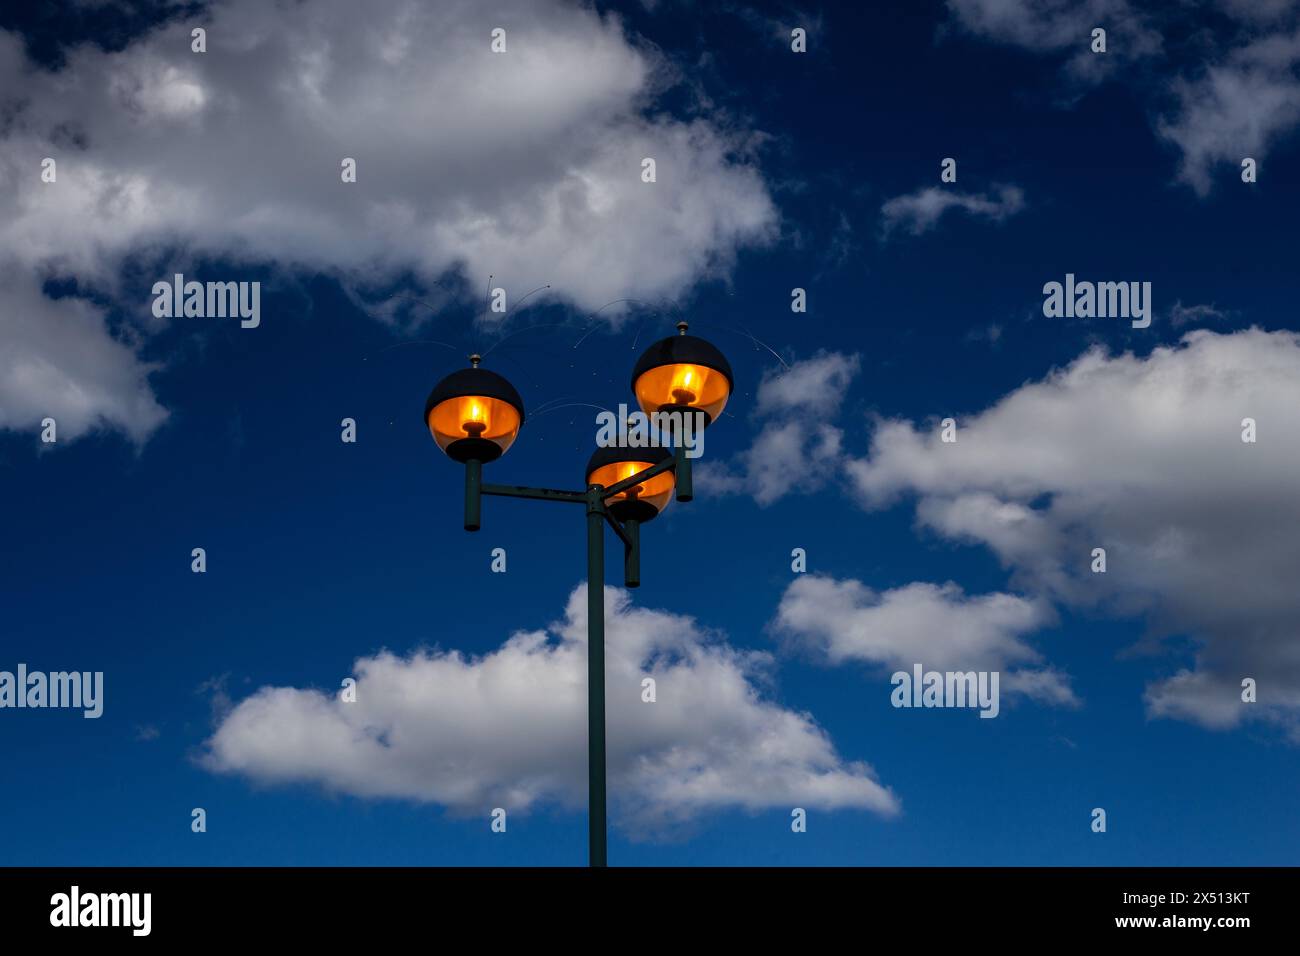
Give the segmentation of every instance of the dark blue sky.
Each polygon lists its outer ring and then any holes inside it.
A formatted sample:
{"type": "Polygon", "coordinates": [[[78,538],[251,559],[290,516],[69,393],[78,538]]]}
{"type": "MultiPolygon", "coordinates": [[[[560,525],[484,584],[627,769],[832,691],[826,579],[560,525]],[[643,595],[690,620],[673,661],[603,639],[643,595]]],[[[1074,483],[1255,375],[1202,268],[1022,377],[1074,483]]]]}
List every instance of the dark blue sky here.
{"type": "MultiPolygon", "coordinates": [[[[823,350],[860,355],[860,369],[835,416],[850,456],[868,454],[871,414],[917,422],[978,412],[1096,344],[1144,356],[1189,331],[1169,321],[1173,306],[1215,305],[1214,329],[1294,329],[1297,137],[1287,131],[1271,142],[1253,186],[1221,163],[1205,197],[1177,180],[1180,151],[1155,129],[1176,75],[1213,43],[1178,45],[1097,85],[1071,82],[1059,56],[992,42],[960,29],[943,3],[702,12],[684,4],[620,7],[626,32],[677,66],[680,80],[644,109],[685,118],[706,102],[766,137],[754,159],[781,216],[771,244],[743,246],[726,278],[694,282],[661,308],[638,308],[613,332],[559,298],[519,312],[503,330],[475,327],[476,293],[414,327],[397,328],[366,316],[331,274],[209,258],[204,273],[263,282],[262,327],[176,322],[138,342],[155,396],[170,416],[140,447],[110,428],[47,449],[32,430],[0,430],[4,544],[0,549],[0,668],[104,670],[107,709],[97,722],[68,711],[0,711],[2,864],[579,864],[585,861],[585,816],[545,800],[494,838],[483,815],[459,816],[437,805],[331,794],[312,784],[273,786],[210,771],[197,762],[222,707],[266,685],[334,689],[358,656],[436,646],[478,655],[556,620],[585,570],[579,510],[488,498],[479,535],[460,530],[461,471],[439,453],[417,416],[429,388],[469,353],[514,333],[485,363],[513,380],[530,409],[561,398],[574,405],[534,416],[488,480],[577,488],[593,436],[595,405],[631,401],[626,378],[639,351],[682,316],[729,355],[738,379],[730,414],[707,433],[707,459],[727,462],[748,448],[762,425],[753,414],[759,380],[779,365],[741,327],[794,364],[823,350]],[[1026,207],[1001,223],[952,211],[927,233],[881,238],[881,204],[939,182],[939,161],[956,156],[963,193],[1021,187],[1026,207]],[[1151,281],[1157,319],[1144,331],[1121,321],[1043,319],[1041,285],[1066,275],[1151,281]],[[809,52],[799,57],[762,21],[811,26],[809,52]],[[489,573],[493,547],[508,549],[509,573],[489,573]],[[359,422],[355,446],[338,441],[343,416],[359,422]],[[190,833],[190,808],[207,809],[208,833],[190,833]],[[807,288],[808,313],[790,313],[791,288],[807,288]],[[191,548],[207,549],[208,573],[190,573],[191,548]]],[[[859,810],[813,811],[806,835],[791,834],[788,808],[711,810],[672,840],[640,840],[615,830],[609,859],[616,864],[1281,864],[1295,861],[1297,753],[1274,728],[1251,724],[1227,732],[1147,716],[1143,688],[1190,660],[1189,646],[1154,655],[1126,653],[1145,632],[1145,619],[1066,608],[1032,643],[1071,678],[1079,709],[1019,701],[988,722],[962,710],[893,710],[881,668],[829,664],[777,640],[769,627],[791,575],[790,549],[806,548],[811,571],[885,590],[917,581],[958,581],[969,594],[1015,588],[994,554],[916,528],[913,500],[868,512],[837,475],[814,495],[790,494],[763,508],[746,495],[701,495],[645,529],[640,606],[691,616],[735,645],[776,654],[771,699],[815,718],[845,761],[867,761],[903,804],[894,819],[859,810]],[[1105,806],[1109,832],[1090,833],[1088,812],[1105,806]]],[[[42,63],[111,22],[117,46],[150,21],[107,13],[55,21],[7,11],[0,27],[19,32],[42,63]]],[[[120,331],[144,321],[156,271],[145,258],[116,297],[95,292],[120,331]]],[[[1201,11],[1184,36],[1226,31],[1217,14],[1201,11]]],[[[75,274],[46,283],[50,298],[79,294],[75,274]]]]}

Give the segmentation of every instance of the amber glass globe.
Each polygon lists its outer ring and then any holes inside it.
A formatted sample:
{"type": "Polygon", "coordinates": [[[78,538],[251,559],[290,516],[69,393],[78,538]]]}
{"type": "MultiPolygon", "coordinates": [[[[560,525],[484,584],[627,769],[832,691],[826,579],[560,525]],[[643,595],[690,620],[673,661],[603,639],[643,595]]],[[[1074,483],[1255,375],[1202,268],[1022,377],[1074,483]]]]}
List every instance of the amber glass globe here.
{"type": "Polygon", "coordinates": [[[513,443],[524,420],[524,407],[518,393],[506,379],[494,372],[475,366],[453,372],[436,385],[425,403],[425,421],[437,444],[453,459],[462,462],[473,459],[482,462],[492,461],[501,456],[513,443]]]}
{"type": "MultiPolygon", "coordinates": [[[[609,487],[673,456],[665,448],[632,448],[610,447],[597,449],[589,461],[586,471],[588,484],[598,484],[609,487]]],[[[605,505],[618,520],[649,521],[661,513],[671,499],[674,487],[674,472],[670,469],[608,499],[605,505]]]]}
{"type": "Polygon", "coordinates": [[[632,388],[642,410],[647,414],[691,410],[703,412],[706,426],[719,417],[733,389],[732,370],[727,360],[717,348],[705,340],[686,334],[686,322],[678,323],[680,334],[662,340],[650,346],[635,365],[632,377],[632,388]]]}

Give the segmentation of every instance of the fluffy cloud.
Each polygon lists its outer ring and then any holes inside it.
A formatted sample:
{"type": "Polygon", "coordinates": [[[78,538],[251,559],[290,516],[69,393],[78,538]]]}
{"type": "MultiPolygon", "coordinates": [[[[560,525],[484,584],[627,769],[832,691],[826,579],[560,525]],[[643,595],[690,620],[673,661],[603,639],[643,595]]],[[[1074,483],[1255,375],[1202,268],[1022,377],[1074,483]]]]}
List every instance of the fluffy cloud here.
{"type": "Polygon", "coordinates": [[[1207,4],[1175,4],[1151,7],[1149,15],[1127,0],[948,0],[953,24],[972,35],[1046,55],[1065,56],[1067,77],[1073,87],[1085,86],[1115,75],[1146,85],[1153,73],[1147,70],[1115,71],[1118,65],[1140,60],[1159,66],[1164,48],[1161,33],[1173,38],[1174,54],[1164,62],[1198,64],[1184,76],[1166,72],[1150,90],[1156,131],[1181,151],[1178,178],[1203,196],[1210,191],[1213,166],[1224,162],[1236,167],[1246,155],[1260,160],[1273,142],[1300,124],[1300,5],[1293,0],[1221,0],[1216,7],[1226,18],[1212,30],[1188,28],[1185,17],[1204,18],[1207,4]],[[1099,26],[1108,30],[1108,49],[1104,55],[1089,52],[1090,31],[1099,26]]]}
{"type": "MultiPolygon", "coordinates": [[[[426,283],[453,271],[480,290],[491,273],[508,289],[527,290],[550,283],[553,294],[592,310],[618,297],[673,298],[701,278],[727,272],[740,246],[767,241],[775,227],[776,211],[753,161],[753,140],[715,117],[678,120],[648,111],[672,77],[668,64],[626,35],[617,19],[563,1],[419,4],[403,0],[373,0],[361,14],[349,0],[309,0],[298,5],[226,0],[194,18],[159,26],[116,52],[78,46],[56,72],[26,62],[18,36],[0,31],[0,265],[38,275],[67,275],[148,309],[147,289],[119,289],[119,271],[125,256],[219,257],[327,272],[359,284],[411,273],[426,283]],[[200,23],[207,28],[207,53],[190,52],[190,29],[200,23]],[[58,182],[40,183],[40,161],[48,156],[58,161],[58,182]],[[507,53],[489,51],[490,30],[507,29],[507,53]],[[339,181],[343,157],[358,161],[357,183],[339,181]],[[641,160],[656,159],[657,183],[641,182],[641,160]]],[[[148,372],[139,364],[90,416],[142,434],[158,423],[157,411],[137,402],[137,384],[148,372]],[[138,408],[124,424],[122,408],[138,408]]],[[[53,366],[61,363],[3,309],[3,332],[53,366]]],[[[33,393],[37,405],[54,393],[33,393]]]]}
{"type": "Polygon", "coordinates": [[[1271,23],[1297,10],[1297,0],[1221,0],[1221,5],[1230,15],[1239,19],[1261,23],[1271,23]]]}
{"type": "Polygon", "coordinates": [[[807,493],[823,487],[835,464],[842,458],[842,431],[834,426],[793,420],[766,424],[761,430],[750,447],[730,462],[708,462],[699,468],[697,484],[701,492],[709,495],[750,494],[760,505],[767,506],[796,490],[807,493]]]}
{"type": "Polygon", "coordinates": [[[74,297],[51,299],[43,295],[37,279],[18,268],[0,263],[0,428],[24,429],[36,427],[47,416],[56,420],[60,440],[103,427],[120,429],[138,443],[167,417],[149,390],[146,377],[149,367],[138,360],[131,348],[109,335],[101,308],[74,297]]]}
{"type": "MultiPolygon", "coordinates": [[[[316,690],[267,686],[240,702],[226,715],[207,744],[205,764],[214,771],[239,774],[262,783],[307,783],[365,798],[397,798],[441,804],[461,813],[481,813],[497,805],[519,812],[545,800],[576,807],[585,801],[586,590],[582,585],[570,595],[563,619],[546,630],[516,633],[497,650],[475,659],[453,651],[418,652],[404,658],[385,652],[355,662],[357,700],[351,704],[316,690]]],[[[899,802],[865,763],[844,761],[809,715],[782,708],[761,693],[772,661],[767,654],[734,650],[687,617],[632,606],[628,592],[606,588],[608,765],[611,795],[619,820],[634,833],[655,832],[720,808],[812,807],[897,813],[899,802]],[[657,703],[641,702],[641,680],[647,675],[657,680],[657,703]]]]}
{"type": "Polygon", "coordinates": [[[838,411],[849,386],[860,368],[859,356],[822,350],[811,358],[798,362],[783,371],[768,370],[760,382],[757,394],[756,411],[760,416],[788,412],[815,412],[826,417],[838,411]]]}
{"type": "Polygon", "coordinates": [[[1269,35],[1231,52],[1222,62],[1213,63],[1194,79],[1178,79],[1173,87],[1179,106],[1157,124],[1160,134],[1178,146],[1183,154],[1178,177],[1203,196],[1211,190],[1211,169],[1218,163],[1229,163],[1237,168],[1244,157],[1261,158],[1274,140],[1300,123],[1300,32],[1290,35],[1269,35]]]}
{"type": "Polygon", "coordinates": [[[1225,320],[1231,317],[1228,311],[1220,308],[1214,304],[1194,304],[1186,307],[1179,299],[1171,308],[1169,314],[1169,321],[1173,327],[1178,328],[1191,324],[1203,324],[1225,320]]]}
{"type": "Polygon", "coordinates": [[[1124,23],[1134,22],[1136,15],[1127,0],[1000,0],[948,0],[949,11],[967,31],[996,41],[1008,43],[1039,51],[1056,51],[1079,47],[1088,49],[1092,29],[1117,20],[1124,23]]]}
{"type": "Polygon", "coordinates": [[[707,462],[699,468],[697,483],[703,494],[749,494],[761,505],[769,505],[798,488],[805,492],[818,489],[834,471],[833,466],[843,457],[841,430],[828,422],[836,414],[861,363],[857,355],[823,351],[784,370],[766,372],[757,391],[755,415],[765,421],[751,447],[728,462],[707,462]]]}
{"type": "Polygon", "coordinates": [[[1191,719],[1211,727],[1232,727],[1251,716],[1277,722],[1296,734],[1300,725],[1300,592],[1294,581],[1300,562],[1300,497],[1295,493],[1300,460],[1300,334],[1252,329],[1225,336],[1201,329],[1143,358],[1094,349],[1045,379],[1019,387],[985,411],[960,419],[957,443],[941,443],[937,431],[900,421],[879,422],[867,458],[846,464],[863,504],[879,508],[903,495],[916,495],[919,522],[946,537],[988,546],[1012,572],[1013,584],[1026,593],[1067,604],[1147,617],[1155,637],[1190,636],[1196,643],[1193,665],[1151,685],[1146,696],[1151,715],[1191,719]],[[1255,677],[1261,689],[1258,704],[1241,703],[1241,679],[1255,677]],[[1108,571],[1091,573],[1092,548],[1107,549],[1108,571]],[[1242,442],[1242,419],[1258,422],[1258,442],[1242,442]]]}
{"type": "Polygon", "coordinates": [[[1022,637],[1054,621],[1050,606],[1011,594],[966,595],[957,584],[914,583],[878,594],[858,581],[802,574],[786,589],[773,624],[774,630],[810,647],[832,665],[857,661],[910,671],[917,662],[930,671],[1000,671],[1002,690],[1050,704],[1074,705],[1078,703],[1065,676],[1051,668],[1022,666],[1037,664],[1042,658],[1022,637]]]}
{"type": "Polygon", "coordinates": [[[900,229],[912,235],[919,235],[933,229],[946,212],[955,208],[975,217],[985,218],[994,222],[1000,222],[1021,211],[1024,206],[1023,190],[1014,186],[1001,186],[995,195],[961,193],[949,188],[937,187],[922,188],[913,193],[891,198],[882,205],[882,234],[887,237],[900,229]]]}
{"type": "Polygon", "coordinates": [[[949,0],[948,6],[955,22],[970,33],[992,41],[1014,45],[1039,53],[1067,54],[1066,75],[1076,81],[1097,82],[1111,72],[1120,63],[1159,52],[1162,46],[1160,32],[1126,0],[949,0]],[[1091,52],[1092,30],[1099,27],[1107,29],[1107,53],[1101,56],[1091,52]]]}

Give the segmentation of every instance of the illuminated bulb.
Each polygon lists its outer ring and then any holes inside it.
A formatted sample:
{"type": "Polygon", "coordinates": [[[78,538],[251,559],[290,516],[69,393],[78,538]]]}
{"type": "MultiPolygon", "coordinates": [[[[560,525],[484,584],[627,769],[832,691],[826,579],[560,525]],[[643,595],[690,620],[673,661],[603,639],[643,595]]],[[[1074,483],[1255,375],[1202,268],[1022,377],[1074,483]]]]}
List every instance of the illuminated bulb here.
{"type": "Polygon", "coordinates": [[[462,401],[462,428],[470,437],[478,437],[488,429],[488,414],[486,408],[475,398],[471,397],[462,401]]]}
{"type": "MultiPolygon", "coordinates": [[[[624,462],[619,465],[619,469],[618,480],[621,481],[631,477],[647,467],[646,465],[634,462],[624,462]]],[[[625,491],[622,496],[629,498],[636,498],[643,490],[643,486],[637,485],[625,491]]]]}
{"type": "Polygon", "coordinates": [[[689,406],[696,402],[699,391],[703,384],[705,374],[694,366],[687,365],[679,368],[674,375],[670,386],[670,390],[674,403],[689,406]]]}

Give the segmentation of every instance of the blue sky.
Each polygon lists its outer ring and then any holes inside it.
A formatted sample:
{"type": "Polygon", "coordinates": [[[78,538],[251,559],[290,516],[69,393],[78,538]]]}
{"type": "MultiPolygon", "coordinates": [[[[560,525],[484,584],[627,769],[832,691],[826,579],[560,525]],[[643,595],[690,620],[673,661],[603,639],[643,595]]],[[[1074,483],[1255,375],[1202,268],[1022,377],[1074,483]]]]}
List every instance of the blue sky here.
{"type": "Polygon", "coordinates": [[[1300,662],[1295,661],[1297,412],[1294,251],[1300,47],[1296,5],[1185,4],[1174,14],[1115,0],[1048,15],[1030,0],[807,7],[571,6],[557,1],[531,11],[448,3],[438,19],[401,20],[402,5],[305,4],[299,16],[219,3],[186,11],[108,6],[53,19],[6,11],[0,65],[13,120],[1,132],[0,455],[6,547],[0,548],[0,667],[105,672],[105,714],[1,709],[3,864],[583,864],[587,850],[571,723],[562,619],[585,569],[580,511],[487,498],[480,534],[460,530],[461,471],[440,454],[417,415],[429,388],[474,349],[517,386],[533,415],[487,480],[576,488],[594,439],[596,409],[632,400],[626,379],[640,350],[684,317],[732,360],[737,394],[707,438],[697,497],[645,528],[641,587],[609,639],[662,651],[661,700],[611,723],[614,864],[1238,865],[1294,862],[1300,662]],[[927,655],[1005,673],[1002,713],[892,708],[889,674],[927,655]],[[263,284],[259,328],[223,319],[153,319],[151,285],[173,273],[263,284]],[[1044,318],[1041,286],[1065,277],[1152,283],[1154,320],[1044,318]],[[376,706],[356,722],[331,695],[381,650],[395,655],[359,692],[376,706]],[[487,34],[500,23],[522,71],[495,87],[487,34]],[[482,317],[486,275],[514,301],[550,283],[505,319],[482,317]],[[550,628],[541,650],[501,652],[510,635],[550,628]],[[519,681],[494,697],[483,654],[519,681]],[[460,85],[422,59],[466,67],[478,82],[460,85]],[[1257,417],[1261,436],[1244,459],[1239,419],[1257,417]],[[1111,556],[1103,587],[1086,567],[1098,544],[1111,556]],[[630,732],[649,706],[672,732],[630,732]],[[658,152],[659,183],[640,183],[639,157],[658,152]],[[339,156],[358,156],[358,183],[338,183],[339,156]],[[928,219],[925,192],[934,187],[955,207],[928,219]],[[514,711],[522,687],[531,721],[476,720],[514,711]],[[1038,691],[1008,691],[1010,673],[1039,675],[1038,691]],[[208,24],[209,52],[190,53],[189,29],[208,24]],[[951,450],[934,436],[949,415],[962,436],[951,450]],[[58,182],[39,182],[39,157],[58,156],[58,182]],[[1260,682],[1259,703],[1234,699],[1245,676],[1260,682]],[[1087,52],[1096,25],[1108,27],[1108,53],[1087,52]],[[446,665],[424,690],[415,660],[446,665]],[[790,832],[792,806],[809,809],[808,833],[790,832]],[[808,29],[808,53],[790,52],[789,29],[808,29]],[[510,812],[505,836],[487,827],[494,806],[510,812]],[[790,571],[794,547],[808,551],[806,581],[790,571]],[[46,413],[60,422],[57,444],[39,440],[46,413]],[[62,87],[106,92],[95,110],[62,87]],[[958,159],[957,183],[940,183],[942,158],[958,159]],[[358,442],[339,441],[341,418],[357,420],[358,442]],[[193,547],[206,548],[208,572],[190,573],[193,547]],[[208,832],[191,833],[191,808],[207,810],[208,832]],[[1258,182],[1241,182],[1243,156],[1258,160],[1258,182]],[[1093,807],[1107,809],[1107,833],[1089,830],[1093,807]],[[495,547],[507,549],[508,573],[489,571],[495,547]],[[794,287],[807,289],[808,312],[790,312],[794,287]],[[734,702],[714,680],[753,691],[734,702]]]}

